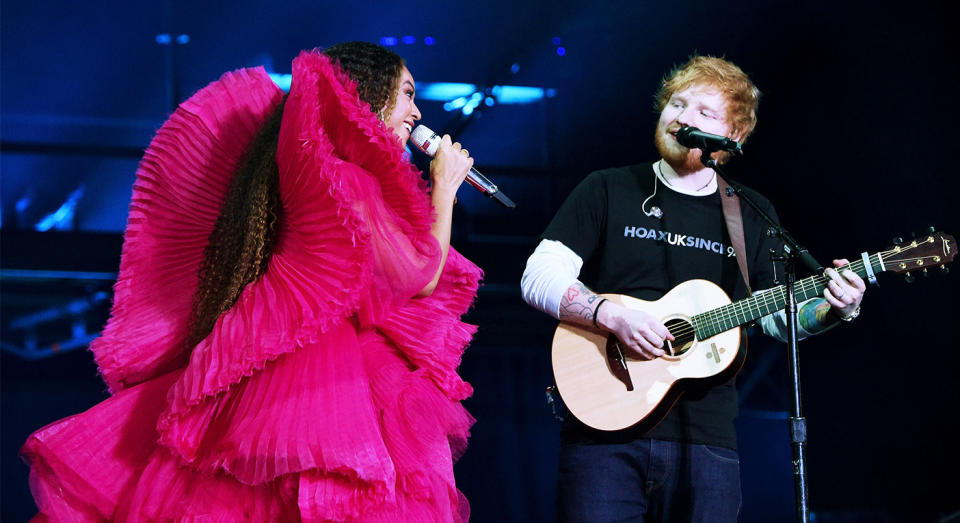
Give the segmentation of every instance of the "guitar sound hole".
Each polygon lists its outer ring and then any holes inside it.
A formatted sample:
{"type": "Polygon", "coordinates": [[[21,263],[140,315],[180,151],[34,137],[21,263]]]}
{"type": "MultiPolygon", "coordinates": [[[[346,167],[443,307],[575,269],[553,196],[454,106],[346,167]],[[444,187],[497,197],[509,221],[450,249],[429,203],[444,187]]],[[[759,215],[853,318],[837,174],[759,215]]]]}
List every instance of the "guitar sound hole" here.
{"type": "Polygon", "coordinates": [[[689,350],[693,345],[696,340],[693,325],[687,321],[675,318],[667,321],[665,325],[675,338],[674,342],[669,342],[664,346],[672,356],[680,356],[689,350]]]}

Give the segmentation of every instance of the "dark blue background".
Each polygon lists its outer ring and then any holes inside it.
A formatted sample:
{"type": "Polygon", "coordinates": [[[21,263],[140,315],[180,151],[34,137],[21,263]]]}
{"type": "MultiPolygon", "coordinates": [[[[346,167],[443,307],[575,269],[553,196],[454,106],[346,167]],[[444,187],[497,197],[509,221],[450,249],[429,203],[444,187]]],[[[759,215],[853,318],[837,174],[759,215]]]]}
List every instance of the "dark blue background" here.
{"type": "MultiPolygon", "coordinates": [[[[594,169],[654,159],[652,96],[663,74],[693,53],[723,55],[744,68],[763,92],[757,129],[729,173],[772,199],[785,226],[822,261],[887,248],[891,239],[933,226],[957,234],[955,169],[958,71],[956,9],[951,2],[713,2],[597,2],[580,6],[538,2],[322,2],[185,1],[80,3],[4,0],[0,6],[0,201],[3,268],[115,272],[132,181],[140,154],[174,105],[227,70],[260,64],[283,74],[299,50],[344,41],[416,36],[416,43],[396,45],[418,82],[529,85],[556,89],[556,96],[532,104],[483,106],[467,121],[433,101],[418,102],[430,127],[456,133],[486,173],[519,205],[507,212],[464,188],[456,216],[454,244],[486,270],[486,284],[469,319],[481,327],[463,362],[462,373],[477,389],[468,406],[478,420],[469,450],[457,467],[458,483],[472,502],[474,521],[551,521],[558,427],[544,403],[544,388],[551,382],[548,349],[555,322],[521,303],[518,287],[520,273],[537,237],[572,186],[594,169]],[[67,231],[40,234],[29,229],[83,187],[67,231]],[[154,38],[161,33],[190,35],[188,44],[162,46],[154,38]]],[[[956,342],[953,333],[957,273],[906,284],[899,276],[881,275],[881,287],[869,289],[860,320],[802,344],[803,399],[809,422],[810,502],[818,521],[935,521],[960,509],[956,494],[957,436],[956,342]]],[[[85,409],[106,396],[88,352],[75,351],[32,362],[2,351],[2,520],[24,521],[33,511],[17,449],[32,429],[85,409]]],[[[790,452],[783,413],[788,403],[783,347],[754,335],[748,365],[739,378],[744,412],[740,422],[744,469],[744,522],[792,519],[790,452]]],[[[110,280],[12,278],[5,272],[2,301],[4,346],[23,346],[25,333],[10,326],[13,320],[109,289],[110,280]]],[[[45,346],[70,336],[71,324],[61,321],[43,325],[39,341],[45,346]]],[[[96,333],[106,319],[106,302],[82,316],[88,331],[96,333]]]]}

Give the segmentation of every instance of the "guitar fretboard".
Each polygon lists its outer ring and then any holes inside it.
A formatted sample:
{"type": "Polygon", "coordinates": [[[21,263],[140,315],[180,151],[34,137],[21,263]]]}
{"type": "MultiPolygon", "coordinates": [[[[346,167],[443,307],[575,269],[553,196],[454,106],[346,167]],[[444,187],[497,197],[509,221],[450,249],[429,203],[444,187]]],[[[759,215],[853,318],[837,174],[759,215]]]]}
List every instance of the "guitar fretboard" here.
{"type": "MultiPolygon", "coordinates": [[[[785,286],[781,285],[755,294],[751,297],[696,315],[692,317],[696,338],[702,340],[776,312],[784,308],[788,298],[785,286]]],[[[821,275],[815,275],[795,282],[795,293],[798,303],[811,298],[821,295],[829,279],[821,275]]],[[[852,263],[840,270],[848,268],[863,278],[868,277],[865,263],[862,259],[852,263]]],[[[874,273],[879,273],[884,270],[881,252],[867,257],[874,273]]]]}

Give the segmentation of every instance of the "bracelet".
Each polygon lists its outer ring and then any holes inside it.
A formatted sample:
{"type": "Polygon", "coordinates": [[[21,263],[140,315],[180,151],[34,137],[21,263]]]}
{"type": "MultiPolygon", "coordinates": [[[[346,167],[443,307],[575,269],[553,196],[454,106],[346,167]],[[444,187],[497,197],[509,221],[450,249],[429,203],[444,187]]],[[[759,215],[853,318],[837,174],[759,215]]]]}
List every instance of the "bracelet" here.
{"type": "Polygon", "coordinates": [[[603,303],[607,301],[607,299],[606,298],[602,298],[595,307],[593,315],[593,324],[595,328],[600,329],[600,327],[597,322],[597,315],[600,307],[603,303]]]}
{"type": "Polygon", "coordinates": [[[850,315],[843,317],[839,318],[843,321],[846,322],[851,322],[857,318],[860,315],[861,309],[859,305],[858,306],[850,315]]]}

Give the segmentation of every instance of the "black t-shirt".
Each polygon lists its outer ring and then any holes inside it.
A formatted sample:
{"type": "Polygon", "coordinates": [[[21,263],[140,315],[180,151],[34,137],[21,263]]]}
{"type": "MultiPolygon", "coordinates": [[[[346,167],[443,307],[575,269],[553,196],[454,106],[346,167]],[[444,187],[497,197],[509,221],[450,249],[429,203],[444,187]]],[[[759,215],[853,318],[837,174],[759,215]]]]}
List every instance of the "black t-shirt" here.
{"type": "MultiPolygon", "coordinates": [[[[624,294],[648,301],[656,300],[681,282],[698,278],[715,282],[735,301],[748,296],[725,225],[719,192],[704,196],[690,196],[672,190],[659,181],[656,195],[647,203],[646,210],[655,205],[664,211],[661,219],[646,216],[640,206],[653,190],[655,176],[652,164],[644,164],[603,170],[592,173],[573,190],[541,237],[562,242],[585,261],[579,280],[596,292],[624,294]]],[[[696,382],[688,386],[678,402],[660,424],[642,435],[631,429],[614,434],[593,430],[573,420],[565,426],[565,437],[602,440],[647,437],[736,448],[736,435],[732,424],[737,412],[737,395],[732,381],[714,386],[696,382]]],[[[778,244],[765,234],[768,225],[747,203],[741,203],[748,270],[753,290],[773,287],[773,268],[767,252],[778,244]]],[[[772,204],[756,192],[745,188],[745,192],[768,214],[777,219],[772,204]]]]}

